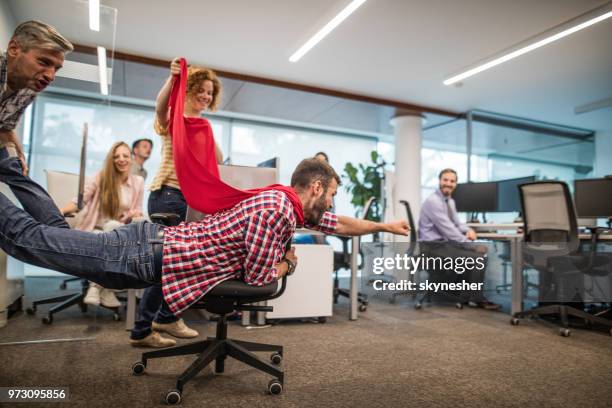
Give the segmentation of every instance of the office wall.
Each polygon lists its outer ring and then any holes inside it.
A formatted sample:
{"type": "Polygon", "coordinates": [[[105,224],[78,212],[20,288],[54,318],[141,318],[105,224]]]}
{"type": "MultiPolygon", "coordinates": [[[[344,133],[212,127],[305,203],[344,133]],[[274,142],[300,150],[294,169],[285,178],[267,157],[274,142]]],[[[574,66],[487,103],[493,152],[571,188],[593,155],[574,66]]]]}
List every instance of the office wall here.
{"type": "Polygon", "coordinates": [[[612,130],[607,130],[609,131],[597,132],[595,136],[595,175],[597,176],[612,175],[612,130]]]}
{"type": "Polygon", "coordinates": [[[0,0],[0,50],[4,51],[5,50],[16,24],[12,13],[9,7],[8,2],[4,0],[0,0]]]}

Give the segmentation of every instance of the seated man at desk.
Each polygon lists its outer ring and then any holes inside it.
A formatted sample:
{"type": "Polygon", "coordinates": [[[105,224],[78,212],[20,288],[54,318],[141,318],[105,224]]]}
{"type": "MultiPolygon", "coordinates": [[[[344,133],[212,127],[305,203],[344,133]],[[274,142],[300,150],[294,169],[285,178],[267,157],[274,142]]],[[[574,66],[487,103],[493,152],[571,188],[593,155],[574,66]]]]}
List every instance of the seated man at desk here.
{"type": "MultiPolygon", "coordinates": [[[[459,220],[452,194],[457,184],[457,174],[455,170],[447,168],[439,173],[439,188],[424,201],[421,208],[419,222],[419,242],[446,242],[454,244],[444,245],[439,253],[434,253],[436,249],[432,248],[428,256],[453,257],[480,256],[487,251],[485,247],[483,251],[476,252],[476,248],[460,244],[476,240],[476,233],[459,220]]],[[[465,294],[469,306],[482,308],[490,310],[497,310],[501,306],[486,299],[482,291],[472,291],[465,294]]],[[[484,282],[484,272],[486,268],[481,271],[473,270],[469,272],[470,276],[465,276],[467,281],[468,277],[471,282],[484,282]]]]}

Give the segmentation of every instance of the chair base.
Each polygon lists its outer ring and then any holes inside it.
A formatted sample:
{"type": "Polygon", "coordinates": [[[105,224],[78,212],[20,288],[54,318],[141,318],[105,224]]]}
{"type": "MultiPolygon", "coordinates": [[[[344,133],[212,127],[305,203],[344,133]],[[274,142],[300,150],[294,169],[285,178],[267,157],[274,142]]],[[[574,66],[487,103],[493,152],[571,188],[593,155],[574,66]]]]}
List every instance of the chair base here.
{"type": "MultiPolygon", "coordinates": [[[[89,286],[87,281],[83,281],[81,291],[77,293],[70,294],[54,297],[37,300],[32,302],[32,306],[25,311],[29,315],[33,315],[37,312],[38,305],[45,304],[59,303],[48,310],[46,315],[42,319],[43,324],[51,324],[53,321],[53,315],[74,305],[78,305],[84,314],[87,310],[89,306],[83,302],[89,286]]],[[[121,316],[119,312],[119,308],[106,308],[113,311],[113,320],[117,321],[121,320],[121,316]]],[[[75,280],[80,278],[72,279],[72,278],[65,281],[75,280]]]]}
{"type": "Polygon", "coordinates": [[[441,298],[448,302],[453,303],[457,309],[463,309],[463,305],[466,300],[461,296],[446,292],[442,291],[438,292],[424,291],[426,292],[422,292],[421,296],[417,298],[414,306],[417,310],[422,308],[424,302],[431,303],[434,296],[441,298]]]}
{"type": "MultiPolygon", "coordinates": [[[[351,294],[350,289],[339,288],[339,280],[336,273],[334,280],[333,296],[333,300],[334,304],[338,304],[338,299],[340,296],[350,298],[351,294]]],[[[359,292],[357,294],[357,301],[359,305],[359,311],[365,312],[369,303],[368,296],[369,295],[359,292]]]]}
{"type": "Polygon", "coordinates": [[[610,335],[612,335],[612,320],[607,319],[593,315],[581,310],[568,305],[558,304],[560,305],[549,305],[536,307],[522,312],[515,313],[511,322],[513,325],[517,325],[519,321],[518,319],[529,317],[539,317],[552,314],[559,315],[561,320],[560,329],[560,333],[565,337],[569,336],[569,316],[573,316],[584,320],[586,324],[599,324],[611,328],[610,335]]]}
{"type": "MultiPolygon", "coordinates": [[[[284,371],[275,365],[282,361],[283,346],[249,342],[232,339],[219,339],[211,336],[207,340],[194,342],[184,345],[142,353],[142,360],[134,364],[132,368],[134,374],[138,375],[143,373],[149,359],[198,354],[196,360],[178,377],[176,385],[179,401],[185,384],[193,378],[209,364],[215,360],[215,373],[224,373],[225,360],[228,356],[275,377],[280,385],[281,389],[284,383],[284,371]],[[253,353],[257,351],[272,351],[271,362],[267,362],[253,353]]],[[[271,387],[270,393],[276,393],[271,387]]]]}

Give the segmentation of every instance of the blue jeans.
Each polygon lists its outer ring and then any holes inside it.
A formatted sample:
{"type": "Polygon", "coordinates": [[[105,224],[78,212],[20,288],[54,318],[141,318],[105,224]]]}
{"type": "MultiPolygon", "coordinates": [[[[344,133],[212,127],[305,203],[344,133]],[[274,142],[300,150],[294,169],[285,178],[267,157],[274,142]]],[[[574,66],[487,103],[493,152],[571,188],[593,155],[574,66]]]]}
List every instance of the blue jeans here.
{"type": "MultiPolygon", "coordinates": [[[[164,300],[161,286],[156,285],[146,289],[142,297],[138,306],[136,320],[130,336],[133,339],[141,339],[149,335],[152,331],[152,321],[164,324],[176,322],[179,319],[172,313],[164,300]]],[[[161,213],[174,213],[180,216],[181,221],[185,220],[187,209],[187,204],[180,190],[166,186],[162,186],[160,190],[151,191],[148,201],[148,214],[161,213]]]]}
{"type": "Polygon", "coordinates": [[[7,183],[25,209],[17,208],[5,195],[0,194],[0,247],[8,254],[21,261],[93,281],[107,288],[118,289],[148,287],[161,282],[161,265],[154,265],[153,243],[161,226],[147,222],[130,224],[112,231],[99,234],[69,229],[60,212],[44,189],[22,173],[19,161],[15,158],[6,158],[5,149],[0,149],[0,181],[7,183]]]}

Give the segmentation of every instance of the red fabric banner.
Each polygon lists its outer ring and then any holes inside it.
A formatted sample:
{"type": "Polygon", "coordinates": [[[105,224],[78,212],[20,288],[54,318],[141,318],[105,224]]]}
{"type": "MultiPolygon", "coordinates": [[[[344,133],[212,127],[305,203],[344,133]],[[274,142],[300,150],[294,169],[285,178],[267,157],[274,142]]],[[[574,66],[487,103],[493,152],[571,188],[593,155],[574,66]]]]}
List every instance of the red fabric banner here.
{"type": "Polygon", "coordinates": [[[211,124],[205,118],[196,118],[184,117],[184,105],[186,96],[187,76],[187,64],[185,59],[181,58],[180,62],[181,66],[180,75],[175,77],[168,105],[170,114],[168,130],[172,138],[174,163],[181,190],[189,206],[200,212],[210,214],[231,208],[238,203],[263,191],[270,190],[277,190],[283,192],[292,203],[297,222],[300,226],[304,224],[304,218],[302,204],[294,189],[288,186],[276,184],[261,188],[245,190],[239,190],[225,183],[220,179],[218,165],[216,161],[214,137],[211,124]]]}

